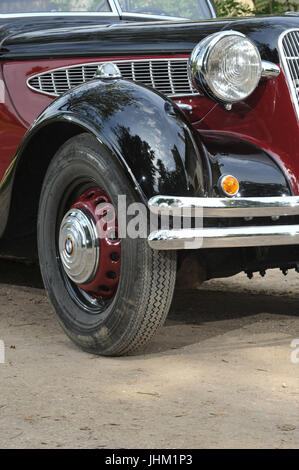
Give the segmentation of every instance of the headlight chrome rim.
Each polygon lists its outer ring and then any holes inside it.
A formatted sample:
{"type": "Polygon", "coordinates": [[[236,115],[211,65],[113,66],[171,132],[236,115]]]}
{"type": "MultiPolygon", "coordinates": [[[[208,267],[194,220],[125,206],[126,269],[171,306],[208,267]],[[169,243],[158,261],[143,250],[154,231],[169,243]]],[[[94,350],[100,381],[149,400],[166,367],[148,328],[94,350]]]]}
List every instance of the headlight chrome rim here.
{"type": "Polygon", "coordinates": [[[263,67],[260,54],[255,44],[245,35],[237,31],[230,30],[227,31],[215,33],[202,40],[194,49],[191,54],[189,61],[189,77],[195,87],[205,94],[208,97],[217,102],[227,105],[231,105],[247,98],[252,94],[257,87],[259,82],[262,77],[263,67]],[[250,90],[240,98],[233,98],[227,95],[226,96],[219,94],[212,84],[210,79],[208,70],[210,57],[216,47],[220,42],[229,37],[233,38],[236,37],[243,41],[247,41],[256,53],[256,57],[258,62],[258,70],[254,84],[250,90]]]}

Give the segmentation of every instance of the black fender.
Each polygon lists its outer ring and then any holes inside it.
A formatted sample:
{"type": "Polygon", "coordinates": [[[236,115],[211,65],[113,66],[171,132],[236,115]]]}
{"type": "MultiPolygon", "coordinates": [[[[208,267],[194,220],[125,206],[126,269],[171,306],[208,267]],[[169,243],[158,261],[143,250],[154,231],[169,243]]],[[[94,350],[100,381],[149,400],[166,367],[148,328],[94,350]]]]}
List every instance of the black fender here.
{"type": "Polygon", "coordinates": [[[175,195],[179,188],[182,195],[204,195],[205,191],[204,166],[205,153],[200,144],[199,137],[187,120],[182,112],[174,103],[164,96],[145,86],[120,79],[122,80],[97,80],[77,88],[57,100],[41,114],[30,131],[30,136],[42,127],[56,120],[76,123],[97,137],[110,151],[112,156],[118,159],[119,163],[123,168],[141,197],[148,199],[154,195],[161,193],[175,195]]]}
{"type": "Polygon", "coordinates": [[[284,196],[292,195],[292,190],[289,182],[285,175],[284,169],[279,166],[272,156],[263,149],[250,142],[234,136],[208,131],[200,131],[200,137],[202,145],[205,148],[208,159],[212,177],[212,191],[210,195],[213,197],[224,197],[219,187],[219,182],[222,176],[227,175],[233,175],[238,179],[240,186],[239,195],[242,197],[261,197],[284,196]]]}
{"type": "Polygon", "coordinates": [[[29,220],[36,221],[37,208],[30,216],[26,214],[27,206],[37,205],[41,188],[40,180],[44,175],[50,160],[58,149],[68,138],[81,132],[90,132],[109,150],[111,157],[116,159],[136,192],[138,198],[145,202],[154,195],[161,194],[191,196],[203,196],[209,193],[210,175],[207,156],[198,135],[183,113],[171,100],[157,92],[142,85],[121,79],[113,80],[103,80],[97,79],[74,89],[55,100],[36,120],[26,134],[0,187],[0,206],[2,210],[2,216],[0,220],[0,235],[4,231],[10,192],[12,192],[12,202],[5,236],[10,237],[12,232],[18,233],[20,222],[16,224],[21,212],[23,213],[22,232],[26,220],[28,233],[30,231],[29,220]],[[26,198],[32,190],[31,200],[26,202],[26,198]],[[20,179],[24,181],[20,192],[20,179]]]}

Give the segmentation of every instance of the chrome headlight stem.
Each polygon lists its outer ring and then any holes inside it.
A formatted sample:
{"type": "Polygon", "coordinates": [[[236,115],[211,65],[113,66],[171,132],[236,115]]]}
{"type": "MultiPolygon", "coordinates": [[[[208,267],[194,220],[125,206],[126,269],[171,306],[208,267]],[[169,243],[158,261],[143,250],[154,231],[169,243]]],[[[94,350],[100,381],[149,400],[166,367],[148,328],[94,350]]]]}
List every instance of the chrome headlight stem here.
{"type": "Polygon", "coordinates": [[[270,80],[270,79],[274,79],[279,75],[281,71],[279,67],[275,64],[271,62],[262,60],[262,78],[270,80]]]}

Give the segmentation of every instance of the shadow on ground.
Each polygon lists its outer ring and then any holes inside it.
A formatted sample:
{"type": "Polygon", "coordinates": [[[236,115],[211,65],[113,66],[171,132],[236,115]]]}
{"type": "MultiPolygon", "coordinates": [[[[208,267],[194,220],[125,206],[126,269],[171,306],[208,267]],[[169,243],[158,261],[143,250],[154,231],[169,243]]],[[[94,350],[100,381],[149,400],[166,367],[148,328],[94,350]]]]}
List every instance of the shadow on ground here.
{"type": "Polygon", "coordinates": [[[39,267],[37,264],[28,264],[4,259],[0,259],[0,283],[26,287],[31,287],[43,289],[44,288],[42,279],[39,267]]]}
{"type": "MultiPolygon", "coordinates": [[[[249,321],[249,317],[254,317],[261,314],[273,315],[274,314],[292,316],[298,316],[298,312],[299,300],[288,296],[286,291],[285,295],[280,295],[266,294],[264,290],[260,293],[257,291],[250,293],[248,289],[250,282],[244,282],[244,292],[238,288],[237,292],[230,284],[229,280],[225,280],[222,286],[216,290],[212,289],[209,284],[205,284],[203,289],[197,290],[178,290],[176,291],[166,325],[192,325],[197,326],[212,322],[215,324],[222,321],[242,319],[249,321]]],[[[0,260],[0,283],[16,286],[29,287],[43,289],[43,283],[40,271],[38,265],[20,263],[15,261],[5,260],[0,260]]]]}

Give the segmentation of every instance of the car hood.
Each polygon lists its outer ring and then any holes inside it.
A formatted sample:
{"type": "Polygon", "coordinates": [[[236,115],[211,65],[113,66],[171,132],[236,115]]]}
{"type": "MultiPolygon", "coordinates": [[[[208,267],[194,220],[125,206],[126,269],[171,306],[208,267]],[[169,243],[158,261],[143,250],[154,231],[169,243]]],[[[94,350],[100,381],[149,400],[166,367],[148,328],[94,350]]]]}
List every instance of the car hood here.
{"type": "Polygon", "coordinates": [[[2,19],[0,23],[0,53],[3,60],[74,57],[89,56],[87,57],[132,55],[141,54],[145,55],[170,54],[189,54],[198,42],[208,35],[218,31],[231,29],[242,32],[255,41],[263,59],[278,63],[279,59],[277,47],[278,38],[283,31],[293,28],[299,28],[299,16],[293,16],[281,16],[219,19],[214,20],[173,22],[133,23],[115,22],[108,24],[99,24],[99,18],[59,18],[55,17],[43,19],[39,17],[34,19],[22,19],[6,21],[2,19]]]}

